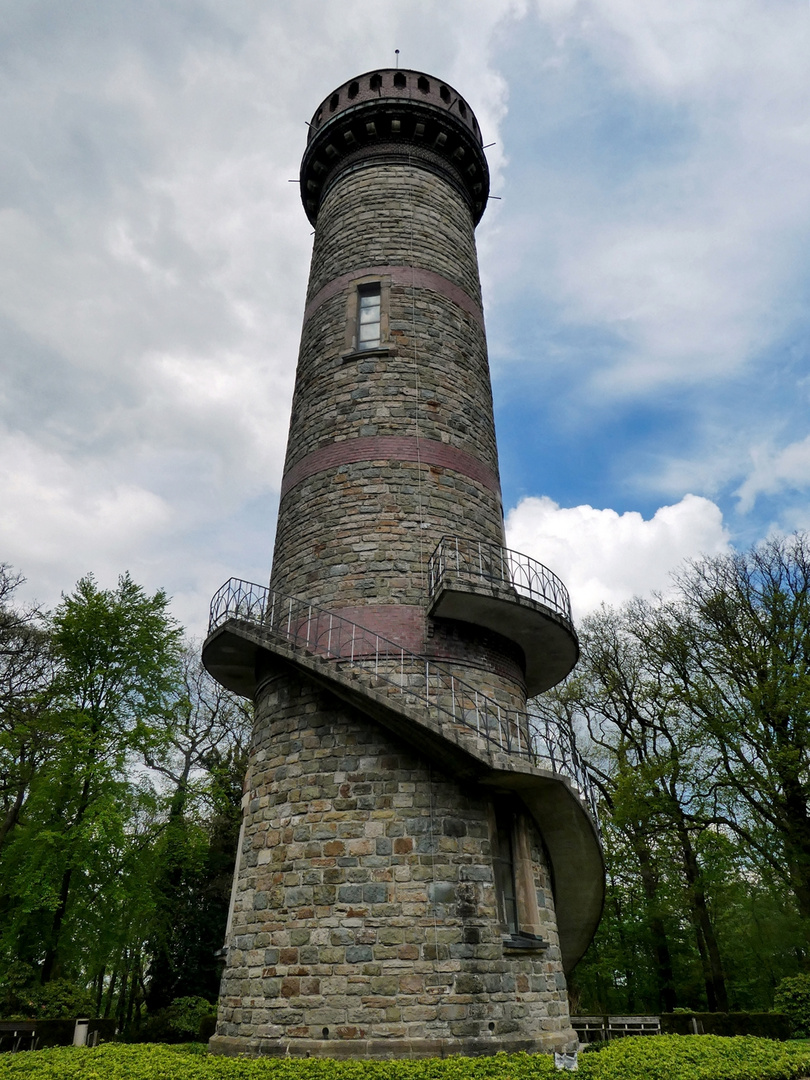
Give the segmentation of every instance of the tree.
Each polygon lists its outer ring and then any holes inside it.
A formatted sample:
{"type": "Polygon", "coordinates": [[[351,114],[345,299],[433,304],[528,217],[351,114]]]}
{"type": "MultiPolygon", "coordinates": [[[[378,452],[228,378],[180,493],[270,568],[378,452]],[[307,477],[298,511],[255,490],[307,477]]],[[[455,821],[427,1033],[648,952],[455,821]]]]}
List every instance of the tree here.
{"type": "Polygon", "coordinates": [[[676,599],[648,609],[635,632],[681,702],[694,719],[719,772],[714,785],[718,820],[734,831],[791,890],[804,920],[810,920],[810,621],[810,539],[806,534],[777,538],[739,554],[695,561],[678,578],[676,599]]]}
{"type": "Polygon", "coordinates": [[[5,565],[0,565],[0,852],[19,822],[37,770],[53,751],[56,739],[50,709],[52,666],[48,635],[41,615],[37,609],[21,609],[13,605],[13,595],[24,579],[5,565]]]}
{"type": "Polygon", "coordinates": [[[575,675],[546,697],[544,708],[585,729],[590,745],[587,753],[604,799],[609,885],[605,919],[592,951],[577,971],[578,982],[598,997],[624,995],[625,1005],[647,994],[648,1007],[654,1007],[644,972],[654,970],[659,1001],[700,1005],[694,971],[700,971],[708,1007],[768,1008],[777,981],[808,961],[810,929],[810,677],[810,540],[801,534],[769,541],[746,552],[691,562],[677,577],[673,596],[648,602],[637,599],[620,611],[605,610],[582,623],[582,660],[575,675]],[[613,988],[608,973],[598,967],[612,964],[613,988]]]}
{"type": "MultiPolygon", "coordinates": [[[[670,1012],[677,1003],[676,974],[673,950],[682,935],[680,921],[671,914],[687,907],[701,966],[709,1009],[726,1010],[728,1003],[723,965],[707,898],[698,851],[700,838],[708,824],[701,793],[705,785],[702,755],[687,715],[657,670],[651,667],[633,632],[638,619],[638,602],[620,611],[604,608],[584,621],[580,633],[582,655],[576,675],[547,697],[545,708],[587,729],[591,767],[605,800],[609,824],[605,825],[614,857],[619,853],[634,865],[640,901],[644,908],[648,954],[653,961],[658,1007],[670,1012]]],[[[609,901],[620,905],[622,897],[613,883],[609,901]]],[[[631,994],[635,975],[628,973],[625,984],[631,994]]],[[[627,970],[638,973],[636,959],[627,970]]]]}
{"type": "Polygon", "coordinates": [[[155,911],[147,945],[150,975],[147,999],[151,1012],[179,997],[216,997],[219,979],[217,955],[223,943],[241,815],[241,798],[253,712],[246,703],[217,684],[201,666],[198,646],[190,645],[184,653],[180,686],[160,754],[147,754],[146,763],[162,777],[167,811],[165,826],[155,847],[156,865],[154,886],[155,911]]]}
{"type": "Polygon", "coordinates": [[[85,904],[93,906],[103,901],[99,885],[113,883],[131,845],[138,842],[130,824],[149,797],[147,787],[132,780],[132,761],[160,743],[170,696],[175,684],[181,630],[168,613],[168,599],[162,590],[149,597],[128,575],[122,575],[115,590],[101,590],[91,575],[80,580],[73,594],[64,598],[50,619],[50,638],[55,670],[51,687],[52,709],[58,716],[59,751],[40,774],[28,813],[28,844],[16,854],[21,911],[36,916],[26,931],[39,939],[33,948],[41,950],[40,980],[45,983],[57,974],[65,946],[64,927],[77,881],[85,904]]]}
{"type": "Polygon", "coordinates": [[[137,1026],[144,1003],[157,1010],[177,997],[216,997],[219,976],[217,955],[223,943],[241,812],[242,785],[252,720],[250,707],[218,686],[200,666],[197,647],[185,644],[162,591],[151,596],[124,574],[115,589],[101,590],[92,577],[83,578],[49,618],[14,606],[13,594],[20,577],[0,568],[0,1011],[11,1002],[43,1001],[68,984],[81,994],[91,987],[99,1014],[115,1015],[121,1026],[137,1026]]]}

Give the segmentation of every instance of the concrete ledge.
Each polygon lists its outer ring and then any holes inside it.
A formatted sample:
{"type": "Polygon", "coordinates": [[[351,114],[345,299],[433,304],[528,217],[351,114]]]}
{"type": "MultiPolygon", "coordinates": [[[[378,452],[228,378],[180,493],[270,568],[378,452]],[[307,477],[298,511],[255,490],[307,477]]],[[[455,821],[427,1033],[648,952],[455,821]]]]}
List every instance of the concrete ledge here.
{"type": "Polygon", "coordinates": [[[269,1057],[311,1057],[341,1060],[350,1059],[371,1060],[492,1056],[498,1053],[511,1053],[550,1054],[554,1052],[570,1052],[578,1047],[578,1037],[572,1027],[559,1032],[539,1033],[533,1037],[505,1037],[442,1039],[415,1039],[390,1038],[341,1040],[337,1039],[270,1039],[214,1035],[209,1041],[209,1051],[213,1054],[232,1056],[269,1057]]]}
{"type": "Polygon", "coordinates": [[[449,576],[439,586],[428,608],[428,615],[469,623],[495,631],[518,645],[524,653],[527,696],[532,697],[554,686],[573,670],[579,655],[578,639],[571,623],[549,607],[520,595],[517,591],[449,576]]]}

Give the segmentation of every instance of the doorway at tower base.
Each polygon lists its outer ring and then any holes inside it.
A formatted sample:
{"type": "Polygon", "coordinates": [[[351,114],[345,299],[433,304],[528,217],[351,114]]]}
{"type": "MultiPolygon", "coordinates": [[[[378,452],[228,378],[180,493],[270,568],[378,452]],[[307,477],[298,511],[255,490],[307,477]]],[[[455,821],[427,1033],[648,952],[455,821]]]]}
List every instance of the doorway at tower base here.
{"type": "Polygon", "coordinates": [[[511,947],[497,886],[498,813],[491,792],[423,758],[375,722],[300,675],[276,671],[260,685],[237,887],[212,1053],[231,1054],[387,1058],[493,1054],[502,1051],[548,1052],[575,1049],[578,1040],[571,1026],[548,863],[540,833],[524,819],[523,850],[513,854],[523,860],[513,904],[524,905],[519,929],[530,931],[523,948],[511,947]]]}

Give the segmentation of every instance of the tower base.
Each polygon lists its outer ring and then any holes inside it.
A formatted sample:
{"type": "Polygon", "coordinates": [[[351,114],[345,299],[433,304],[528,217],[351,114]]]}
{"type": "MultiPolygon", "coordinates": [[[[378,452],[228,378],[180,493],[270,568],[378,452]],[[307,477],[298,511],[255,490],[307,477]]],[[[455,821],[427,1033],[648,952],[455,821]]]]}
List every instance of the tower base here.
{"type": "Polygon", "coordinates": [[[577,1043],[570,1022],[550,873],[541,838],[528,822],[522,861],[525,890],[535,909],[530,943],[512,938],[500,915],[495,879],[492,795],[487,790],[442,771],[364,715],[292,671],[281,670],[262,679],[256,697],[257,724],[234,911],[212,1051],[233,1054],[344,1057],[422,1057],[564,1050],[577,1043]]]}
{"type": "Polygon", "coordinates": [[[306,1057],[337,1059],[361,1059],[372,1060],[490,1056],[500,1053],[519,1053],[543,1054],[572,1052],[578,1047],[578,1038],[572,1027],[566,1030],[539,1034],[535,1037],[508,1037],[440,1039],[419,1038],[369,1039],[271,1039],[232,1037],[215,1035],[209,1041],[210,1053],[229,1056],[306,1057]]]}

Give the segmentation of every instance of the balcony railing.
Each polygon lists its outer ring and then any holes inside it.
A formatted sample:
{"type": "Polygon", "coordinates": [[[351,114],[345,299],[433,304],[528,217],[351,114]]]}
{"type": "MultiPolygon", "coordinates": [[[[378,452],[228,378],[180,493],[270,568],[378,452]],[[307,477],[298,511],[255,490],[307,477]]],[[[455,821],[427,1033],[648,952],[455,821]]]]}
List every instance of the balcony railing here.
{"type": "Polygon", "coordinates": [[[521,757],[569,779],[581,800],[597,821],[595,792],[585,764],[577,750],[573,732],[521,710],[505,708],[461,680],[443,664],[408,650],[357,624],[307,602],[233,577],[219,589],[211,602],[209,634],[231,618],[249,623],[304,654],[322,658],[354,673],[362,674],[371,686],[426,712],[439,725],[459,725],[504,753],[521,757]]]}
{"type": "Polygon", "coordinates": [[[544,605],[570,624],[572,620],[569,594],[563,582],[543,564],[525,555],[490,543],[457,537],[444,536],[438,544],[428,563],[428,584],[430,597],[434,595],[445,581],[452,578],[475,585],[480,584],[515,590],[517,594],[544,605]]]}

